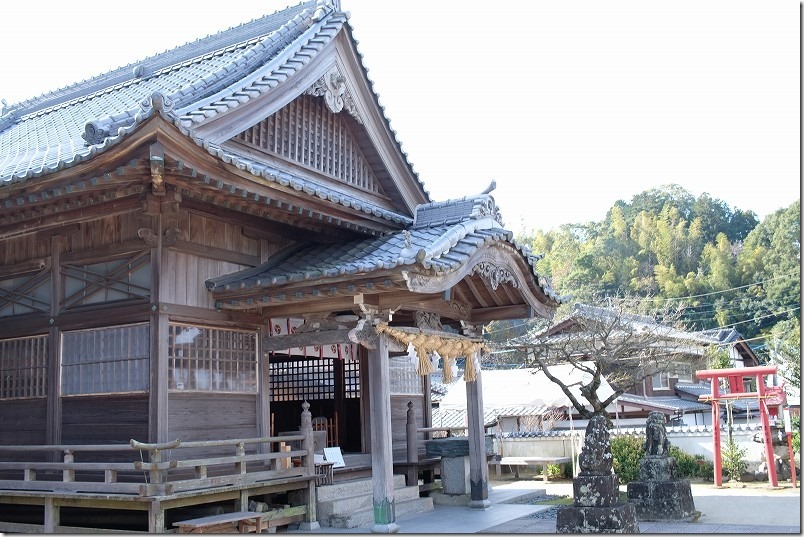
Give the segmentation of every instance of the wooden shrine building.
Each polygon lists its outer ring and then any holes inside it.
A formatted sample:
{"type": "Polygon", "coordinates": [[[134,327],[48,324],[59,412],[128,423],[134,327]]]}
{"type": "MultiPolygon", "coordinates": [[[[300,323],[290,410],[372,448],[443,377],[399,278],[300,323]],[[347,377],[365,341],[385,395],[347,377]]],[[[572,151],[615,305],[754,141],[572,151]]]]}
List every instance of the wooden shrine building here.
{"type": "MultiPolygon", "coordinates": [[[[44,531],[58,531],[67,509],[90,506],[146,512],[150,531],[165,531],[170,509],[215,501],[314,489],[310,418],[323,423],[329,445],[370,456],[377,531],[394,531],[393,460],[405,453],[405,415],[411,401],[421,428],[430,427],[428,375],[437,352],[447,370],[455,359],[466,359],[471,461],[472,499],[476,508],[488,505],[479,364],[483,325],[493,320],[551,316],[560,301],[534,269],[536,257],[513,241],[489,192],[433,202],[409,163],[372,88],[345,13],[336,0],[311,0],[61,89],[0,110],[0,532],[32,529],[9,515],[28,507],[44,519],[44,531]],[[294,472],[277,457],[278,439],[285,435],[302,462],[294,472]],[[235,476],[214,476],[208,466],[216,459],[236,466],[235,476]],[[406,356],[408,342],[417,350],[417,364],[406,356]],[[192,463],[175,459],[183,448],[192,463]]],[[[310,528],[316,523],[314,506],[301,511],[310,528]]]]}

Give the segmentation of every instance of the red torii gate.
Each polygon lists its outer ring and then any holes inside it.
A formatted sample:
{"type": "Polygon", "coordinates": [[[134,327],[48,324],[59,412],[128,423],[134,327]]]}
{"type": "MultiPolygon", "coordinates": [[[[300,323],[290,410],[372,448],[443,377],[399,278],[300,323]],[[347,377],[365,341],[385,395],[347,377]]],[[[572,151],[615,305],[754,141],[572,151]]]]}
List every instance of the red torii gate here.
{"type": "Polygon", "coordinates": [[[723,400],[756,398],[759,403],[762,431],[770,483],[773,488],[778,485],[769,419],[769,414],[778,415],[778,407],[783,401],[776,402],[780,396],[776,391],[765,386],[764,375],[774,375],[777,371],[777,366],[760,366],[756,367],[718,369],[696,371],[696,379],[710,379],[711,393],[699,396],[699,400],[703,402],[711,402],[714,446],[714,477],[716,486],[722,486],[722,461],[720,440],[719,401],[723,400]],[[745,392],[742,380],[747,377],[754,377],[756,380],[757,392],[745,392]],[[726,378],[728,382],[730,393],[723,394],[719,392],[719,378],[726,378]],[[768,398],[774,398],[775,408],[769,410],[768,398]]]}

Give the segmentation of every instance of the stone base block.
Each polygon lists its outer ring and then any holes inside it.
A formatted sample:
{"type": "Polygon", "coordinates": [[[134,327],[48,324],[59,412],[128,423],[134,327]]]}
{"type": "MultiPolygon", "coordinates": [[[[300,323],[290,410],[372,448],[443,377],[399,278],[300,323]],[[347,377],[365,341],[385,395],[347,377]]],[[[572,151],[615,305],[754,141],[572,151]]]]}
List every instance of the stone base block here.
{"type": "Polygon", "coordinates": [[[615,474],[607,475],[579,475],[573,480],[574,498],[574,505],[580,507],[610,507],[619,503],[619,480],[615,474]]]}
{"type": "Polygon", "coordinates": [[[557,512],[556,532],[568,534],[597,533],[639,533],[639,527],[634,506],[626,503],[621,503],[610,507],[592,507],[562,506],[557,512]]]}
{"type": "Polygon", "coordinates": [[[464,506],[469,505],[471,498],[471,494],[452,494],[437,492],[431,492],[429,496],[432,500],[434,505],[464,506]]]}
{"type": "Polygon", "coordinates": [[[650,521],[671,520],[686,520],[697,516],[689,480],[678,480],[657,482],[645,481],[630,482],[627,486],[627,501],[635,506],[638,520],[650,521]]]}
{"type": "Polygon", "coordinates": [[[458,495],[467,494],[471,492],[469,456],[441,456],[440,471],[442,488],[445,493],[458,495]]]}

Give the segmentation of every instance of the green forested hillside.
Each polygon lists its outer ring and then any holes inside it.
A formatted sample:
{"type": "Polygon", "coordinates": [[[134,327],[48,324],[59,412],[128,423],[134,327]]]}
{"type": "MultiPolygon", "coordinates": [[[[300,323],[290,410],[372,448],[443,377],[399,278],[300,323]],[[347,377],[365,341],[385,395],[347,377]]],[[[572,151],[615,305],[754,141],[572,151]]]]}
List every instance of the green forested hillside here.
{"type": "Polygon", "coordinates": [[[685,318],[692,330],[732,326],[754,342],[760,352],[772,329],[781,322],[786,335],[800,326],[800,199],[760,221],[752,211],[728,207],[726,203],[705,194],[697,198],[676,184],[639,193],[628,202],[618,200],[602,222],[563,225],[557,230],[526,233],[516,239],[532,246],[533,253],[546,254],[536,265],[539,273],[551,278],[553,288],[562,294],[573,296],[570,302],[598,302],[605,296],[635,295],[657,301],[678,301],[686,306],[685,318]]]}

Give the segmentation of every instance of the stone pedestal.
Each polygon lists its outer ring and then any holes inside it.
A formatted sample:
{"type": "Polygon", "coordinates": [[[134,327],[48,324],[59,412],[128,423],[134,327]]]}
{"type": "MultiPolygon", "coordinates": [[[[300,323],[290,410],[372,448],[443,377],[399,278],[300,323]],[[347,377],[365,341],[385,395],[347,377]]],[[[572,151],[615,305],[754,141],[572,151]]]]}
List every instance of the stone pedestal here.
{"type": "Polygon", "coordinates": [[[643,458],[640,464],[640,480],[628,484],[627,489],[628,502],[634,505],[638,520],[650,521],[673,520],[683,520],[692,518],[697,514],[694,503],[689,480],[676,479],[676,462],[674,458],[667,456],[654,456],[648,455],[643,458]]]}
{"type": "Polygon", "coordinates": [[[558,512],[556,526],[556,532],[577,534],[584,533],[639,533],[638,523],[633,505],[626,503],[622,503],[609,507],[586,507],[564,506],[558,512]]]}
{"type": "Polygon", "coordinates": [[[612,470],[613,459],[611,453],[609,435],[603,415],[594,415],[587,426],[583,448],[579,458],[581,473],[573,481],[574,505],[560,507],[557,514],[556,532],[576,534],[589,533],[640,533],[634,504],[619,502],[619,480],[612,470]]]}
{"type": "Polygon", "coordinates": [[[425,445],[427,456],[441,456],[440,467],[442,492],[430,494],[434,504],[447,505],[468,505],[471,499],[471,491],[469,453],[469,442],[467,438],[457,438],[451,437],[427,441],[425,445]]]}

